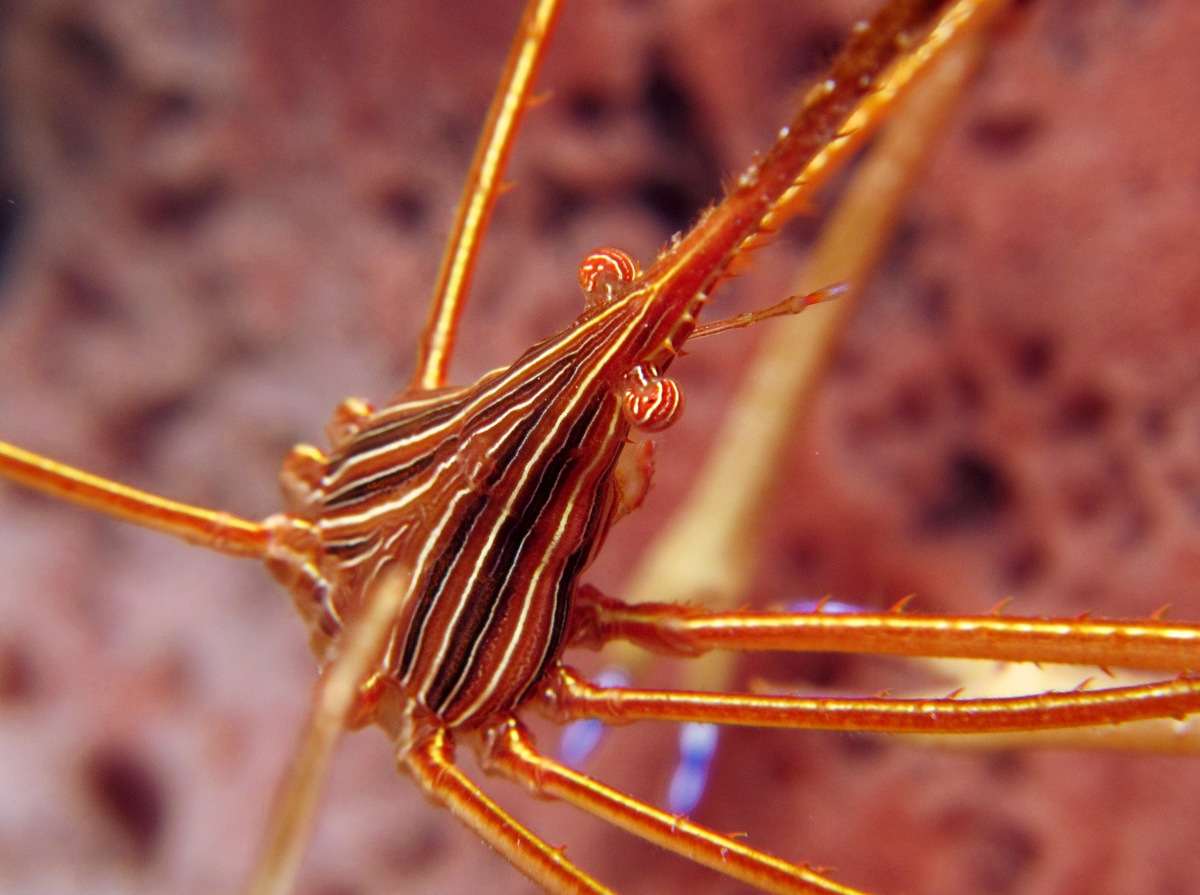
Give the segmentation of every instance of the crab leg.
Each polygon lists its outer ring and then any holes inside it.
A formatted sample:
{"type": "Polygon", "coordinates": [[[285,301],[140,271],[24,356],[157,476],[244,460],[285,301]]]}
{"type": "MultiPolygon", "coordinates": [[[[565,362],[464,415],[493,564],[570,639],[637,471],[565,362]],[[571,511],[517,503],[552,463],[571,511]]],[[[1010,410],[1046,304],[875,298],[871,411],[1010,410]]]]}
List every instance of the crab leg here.
{"type": "Polygon", "coordinates": [[[484,769],[524,785],[539,796],[560,798],[646,840],[764,891],[792,895],[861,895],[858,891],[833,882],[807,868],[793,865],[677,816],[663,812],[569,769],[538,753],[528,733],[518,722],[510,719],[488,730],[484,769]]]}
{"type": "Polygon", "coordinates": [[[401,767],[410,772],[431,799],[447,808],[462,822],[481,836],[494,849],[536,883],[553,895],[572,895],[576,893],[593,893],[597,895],[611,895],[610,891],[585,874],[565,858],[561,849],[553,848],[514,820],[482,792],[455,764],[452,737],[447,729],[439,727],[417,741],[400,759],[401,767]]]}
{"type": "Polygon", "coordinates": [[[529,105],[529,97],[559,13],[560,0],[539,0],[527,6],[478,145],[439,272],[429,315],[419,346],[419,357],[413,386],[419,389],[434,389],[445,385],[450,358],[481,241],[502,188],[501,178],[521,121],[529,105]]]}
{"type": "Polygon", "coordinates": [[[909,733],[972,734],[1096,726],[1163,717],[1181,718],[1200,711],[1200,678],[1186,678],[1154,684],[991,699],[925,699],[780,697],[595,687],[562,667],[542,692],[547,706],[555,716],[567,719],[596,718],[612,723],[649,719],[769,727],[909,733]]]}
{"type": "Polygon", "coordinates": [[[237,556],[262,558],[266,556],[271,537],[268,527],[227,513],[208,510],[165,498],[100,477],[21,449],[0,441],[0,475],[27,487],[142,527],[173,536],[190,543],[237,556]]]}
{"type": "Polygon", "coordinates": [[[1179,671],[1200,668],[1200,625],[1151,620],[1130,622],[1082,619],[1024,619],[995,616],[963,617],[922,616],[899,613],[714,613],[673,603],[626,604],[581,587],[576,612],[576,642],[594,647],[619,638],[651,650],[693,656],[711,649],[852,652],[894,655],[1058,663],[1179,671]]]}

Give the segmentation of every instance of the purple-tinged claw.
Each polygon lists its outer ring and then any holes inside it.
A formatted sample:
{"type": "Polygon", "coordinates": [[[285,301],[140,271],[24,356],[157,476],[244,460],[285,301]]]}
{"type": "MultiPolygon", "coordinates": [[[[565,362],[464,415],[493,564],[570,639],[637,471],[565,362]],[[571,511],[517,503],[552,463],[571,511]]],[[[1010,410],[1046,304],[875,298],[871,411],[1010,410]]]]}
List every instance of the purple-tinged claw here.
{"type": "Polygon", "coordinates": [[[679,736],[680,760],[671,781],[667,796],[668,810],[676,815],[688,815],[696,808],[705,790],[712,760],[716,751],[718,739],[718,728],[715,724],[690,722],[682,725],[679,736]]]}
{"type": "MultiPolygon", "coordinates": [[[[579,769],[595,750],[603,736],[605,726],[601,721],[594,719],[587,719],[571,723],[564,728],[560,737],[558,751],[560,761],[569,767],[579,769]]],[[[600,687],[624,687],[629,685],[628,675],[620,669],[610,668],[603,671],[596,677],[595,684],[600,687]]]]}
{"type": "Polygon", "coordinates": [[[578,770],[594,750],[602,737],[604,724],[592,718],[571,723],[564,728],[560,736],[558,752],[560,761],[567,766],[578,770]]]}

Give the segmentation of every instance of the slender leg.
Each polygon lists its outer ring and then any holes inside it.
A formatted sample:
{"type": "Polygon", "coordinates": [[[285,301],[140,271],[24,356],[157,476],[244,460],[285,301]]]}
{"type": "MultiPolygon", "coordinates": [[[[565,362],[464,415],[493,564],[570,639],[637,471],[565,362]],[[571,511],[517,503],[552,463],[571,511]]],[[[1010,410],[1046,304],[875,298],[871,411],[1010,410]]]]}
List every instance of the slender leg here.
{"type": "Polygon", "coordinates": [[[795,866],[679,817],[660,811],[548,759],[537,752],[527,731],[514,719],[507,719],[487,731],[487,749],[483,759],[485,770],[497,773],[524,785],[539,796],[560,798],[646,840],[764,891],[793,895],[860,895],[859,891],[835,883],[806,868],[795,866]]]}
{"type": "Polygon", "coordinates": [[[174,501],[111,481],[45,458],[0,441],[0,475],[33,489],[136,525],[173,536],[191,543],[232,555],[259,558],[265,557],[270,539],[269,531],[262,525],[225,513],[212,511],[174,501]]]}
{"type": "Polygon", "coordinates": [[[359,702],[372,697],[372,670],[380,657],[409,588],[409,575],[401,571],[383,577],[368,596],[365,612],[346,633],[339,655],[324,669],[314,701],[312,712],[279,792],[247,890],[248,895],[285,895],[293,889],[296,872],[312,829],[327,772],[338,741],[359,702]]]}
{"type": "Polygon", "coordinates": [[[846,295],[850,290],[849,283],[838,283],[806,294],[790,296],[775,304],[758,310],[745,312],[713,322],[697,326],[690,337],[690,341],[736,329],[748,327],[758,322],[778,317],[794,316],[813,305],[846,295]]]}
{"type": "Polygon", "coordinates": [[[484,127],[468,177],[436,283],[430,312],[419,347],[420,352],[413,387],[426,390],[445,386],[450,356],[479,247],[496,201],[502,191],[501,177],[521,120],[529,104],[529,97],[558,15],[561,0],[535,0],[528,4],[484,127]]]}
{"type": "Polygon", "coordinates": [[[573,620],[573,643],[596,647],[618,638],[654,651],[693,656],[711,649],[846,652],[1060,663],[1176,671],[1200,669],[1200,625],[1152,620],[1130,622],[1078,619],[1025,619],[994,616],[966,617],[919,616],[900,613],[710,613],[694,607],[668,603],[626,604],[581,586],[573,620]]]}
{"type": "Polygon", "coordinates": [[[400,756],[401,766],[409,771],[432,800],[446,807],[462,822],[481,836],[488,844],[522,872],[552,895],[576,895],[580,893],[611,895],[610,891],[585,874],[566,859],[561,849],[553,848],[515,821],[472,783],[454,763],[453,744],[448,729],[440,726],[418,740],[400,756]]]}
{"type": "Polygon", "coordinates": [[[649,719],[769,727],[909,733],[970,734],[1097,726],[1154,718],[1180,718],[1200,711],[1200,678],[1187,678],[1147,685],[993,699],[959,699],[819,698],[740,695],[595,687],[563,667],[551,674],[542,698],[553,715],[563,719],[597,718],[612,723],[649,719]]]}

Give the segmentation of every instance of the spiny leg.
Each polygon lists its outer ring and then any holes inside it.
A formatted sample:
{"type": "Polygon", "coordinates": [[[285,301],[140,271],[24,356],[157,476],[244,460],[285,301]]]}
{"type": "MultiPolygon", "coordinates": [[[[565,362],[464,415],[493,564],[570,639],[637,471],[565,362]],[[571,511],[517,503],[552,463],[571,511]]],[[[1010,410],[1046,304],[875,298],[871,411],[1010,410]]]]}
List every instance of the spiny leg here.
{"type": "Polygon", "coordinates": [[[402,751],[399,760],[402,768],[411,773],[430,799],[450,810],[452,814],[480,836],[509,862],[552,895],[576,895],[580,893],[611,895],[610,891],[585,874],[564,857],[562,850],[553,848],[513,819],[481,791],[455,764],[453,743],[449,731],[443,727],[437,727],[417,738],[409,749],[402,751]]]}
{"type": "MultiPolygon", "coordinates": [[[[966,737],[937,733],[918,734],[905,739],[906,744],[960,750],[987,750],[1052,748],[1078,750],[1142,752],[1200,756],[1200,713],[1183,718],[1165,717],[1097,727],[1045,729],[1033,731],[999,732],[966,737]]],[[[1081,683],[1081,668],[1071,665],[985,662],[949,659],[909,660],[922,670],[933,674],[974,697],[1003,698],[1032,693],[1071,690],[1091,685],[1091,680],[1081,683]]],[[[1161,674],[1144,671],[1105,668],[1102,677],[1104,687],[1144,685],[1161,681],[1161,674]]],[[[912,696],[942,695],[944,684],[940,693],[932,693],[928,687],[903,695],[912,696]]]]}
{"type": "Polygon", "coordinates": [[[529,97],[558,15],[561,0],[531,0],[526,9],[478,144],[437,279],[430,311],[420,343],[417,369],[412,383],[414,388],[428,390],[446,385],[449,362],[470,281],[478,255],[480,241],[486,231],[493,208],[502,190],[501,178],[521,121],[530,101],[529,97]]]}
{"type": "Polygon", "coordinates": [[[565,720],[596,718],[612,723],[651,719],[751,726],[893,733],[973,734],[1095,726],[1166,717],[1181,718],[1200,711],[1200,678],[1185,678],[1148,685],[991,699],[926,699],[781,697],[595,687],[564,667],[552,674],[542,693],[543,706],[555,717],[565,720]]]}
{"type": "Polygon", "coordinates": [[[595,647],[621,638],[646,649],[680,655],[698,655],[709,650],[849,652],[907,656],[986,659],[1013,662],[1041,662],[1184,672],[1200,669],[1200,625],[1156,620],[1120,621],[1081,619],[1026,619],[997,616],[925,616],[900,613],[716,613],[673,603],[626,604],[599,594],[594,588],[582,587],[574,612],[574,642],[595,647]]]}
{"type": "MultiPolygon", "coordinates": [[[[1026,664],[1004,666],[1009,674],[966,675],[960,666],[980,664],[958,661],[950,677],[967,685],[973,694],[994,697],[989,704],[1001,710],[1018,709],[1025,703],[995,698],[1055,689],[1072,689],[1080,683],[1066,673],[1074,666],[1099,666],[1113,679],[1107,693],[1122,714],[1112,720],[1138,723],[1073,730],[1095,722],[1081,718],[1069,724],[1047,721],[1036,726],[993,724],[972,732],[991,734],[964,741],[937,725],[920,732],[927,742],[992,748],[1038,744],[1091,748],[1135,748],[1166,752],[1200,751],[1200,731],[1194,723],[1180,724],[1178,706],[1151,698],[1160,685],[1144,672],[1111,673],[1110,668],[1184,672],[1200,667],[1200,625],[1152,620],[1130,622],[1082,619],[1026,619],[998,617],[941,617],[886,613],[713,613],[676,604],[625,605],[584,587],[576,606],[577,642],[597,646],[615,637],[649,650],[679,655],[695,655],[711,649],[854,652],[943,659],[984,659],[1026,664]],[[1054,673],[1035,662],[1053,663],[1054,673]]],[[[946,711],[927,700],[931,712],[944,719],[946,711]]],[[[964,699],[941,704],[962,707],[964,699]]],[[[930,662],[935,673],[944,669],[930,662]]]]}
{"type": "Polygon", "coordinates": [[[526,730],[515,719],[508,719],[487,730],[487,746],[483,761],[485,771],[502,775],[525,786],[540,796],[560,798],[625,830],[696,862],[765,891],[793,895],[861,895],[858,891],[835,883],[808,869],[793,865],[674,815],[663,812],[567,768],[539,754],[526,730]]]}

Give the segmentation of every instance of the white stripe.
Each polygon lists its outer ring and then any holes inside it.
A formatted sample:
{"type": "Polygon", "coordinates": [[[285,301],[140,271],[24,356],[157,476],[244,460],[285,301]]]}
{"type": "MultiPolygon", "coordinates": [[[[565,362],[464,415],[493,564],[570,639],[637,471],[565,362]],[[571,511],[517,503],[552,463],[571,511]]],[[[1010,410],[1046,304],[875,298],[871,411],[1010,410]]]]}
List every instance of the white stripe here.
{"type": "MultiPolygon", "coordinates": [[[[429,670],[420,686],[421,693],[428,692],[444,661],[465,608],[466,599],[459,599],[442,638],[435,651],[435,659],[428,665],[429,670]]],[[[485,539],[483,548],[479,550],[474,566],[466,581],[474,581],[479,576],[481,565],[486,562],[495,543],[500,527],[511,513],[514,503],[511,495],[485,539]]],[[[522,475],[510,493],[514,495],[520,492],[528,478],[530,469],[537,464],[527,462],[522,465],[522,475]]],[[[549,380],[535,392],[535,398],[558,383],[556,378],[549,380]]],[[[546,439],[538,448],[534,458],[538,460],[552,439],[546,439]]],[[[424,635],[423,629],[415,647],[414,653],[419,651],[424,635]]],[[[524,436],[514,447],[517,454],[525,440],[524,436]]],[[[564,367],[565,371],[569,372],[570,368],[564,367]]],[[[519,427],[514,425],[510,431],[519,427]]]]}
{"type": "MultiPolygon", "coordinates": [[[[549,446],[556,444],[557,438],[562,427],[572,425],[577,417],[575,410],[583,400],[588,390],[587,386],[595,379],[624,344],[623,339],[615,339],[610,342],[607,352],[601,354],[595,362],[588,362],[589,375],[575,380],[577,388],[574,398],[558,416],[558,423],[544,440],[532,459],[524,464],[524,473],[511,491],[503,513],[498,517],[497,521],[489,535],[485,549],[481,551],[472,574],[467,580],[473,581],[479,573],[481,564],[488,556],[502,524],[512,512],[516,496],[524,491],[532,469],[537,468],[542,471],[542,458],[549,446]]],[[[532,600],[525,600],[517,630],[523,630],[527,623],[532,600]]],[[[438,654],[438,666],[448,651],[451,629],[448,629],[438,654]]],[[[552,546],[560,541],[569,513],[562,516],[552,546]]],[[[509,661],[516,644],[515,638],[506,649],[505,662],[509,661]]],[[[452,701],[453,697],[461,688],[461,679],[446,700],[446,704],[452,701]]],[[[485,621],[484,630],[490,625],[496,608],[495,604],[485,621]]],[[[460,601],[460,609],[453,619],[456,626],[464,604],[460,601]]],[[[480,644],[472,644],[471,653],[472,659],[480,644]]],[[[541,576],[546,567],[544,563],[536,575],[541,576]]],[[[485,697],[494,692],[494,686],[486,690],[485,697]]],[[[602,452],[596,451],[593,455],[597,460],[602,452]]],[[[526,593],[532,592],[534,588],[528,587],[526,593]]],[[[633,331],[629,328],[623,328],[623,332],[633,331]]],[[[478,698],[473,705],[481,703],[478,698]]]]}
{"type": "MultiPolygon", "coordinates": [[[[512,665],[517,647],[522,642],[534,601],[526,598],[518,623],[492,678],[492,684],[485,690],[464,710],[458,713],[460,717],[470,717],[494,695],[498,683],[506,674],[512,665]]],[[[574,506],[577,501],[584,482],[600,463],[603,452],[594,452],[592,463],[575,479],[576,485],[567,505],[574,506]]],[[[557,531],[546,552],[551,552],[562,541],[568,522],[577,518],[576,514],[570,512],[561,514],[557,531]]],[[[540,580],[549,570],[548,564],[540,563],[530,585],[526,589],[527,594],[536,592],[540,585],[540,580]]],[[[611,438],[619,423],[619,419],[614,418],[605,437],[611,438]]],[[[481,638],[473,646],[467,665],[474,660],[481,642],[481,638]]],[[[446,702],[451,702],[463,686],[461,681],[446,702]]],[[[527,532],[521,541],[522,546],[532,532],[527,532]]],[[[554,605],[555,614],[560,611],[560,606],[554,605]]],[[[546,658],[544,653],[543,658],[539,664],[543,664],[546,658]]],[[[518,554],[523,551],[518,547],[518,554]]],[[[489,626],[492,619],[489,615],[489,626]]],[[[547,642],[546,649],[551,646],[547,642]]]]}

